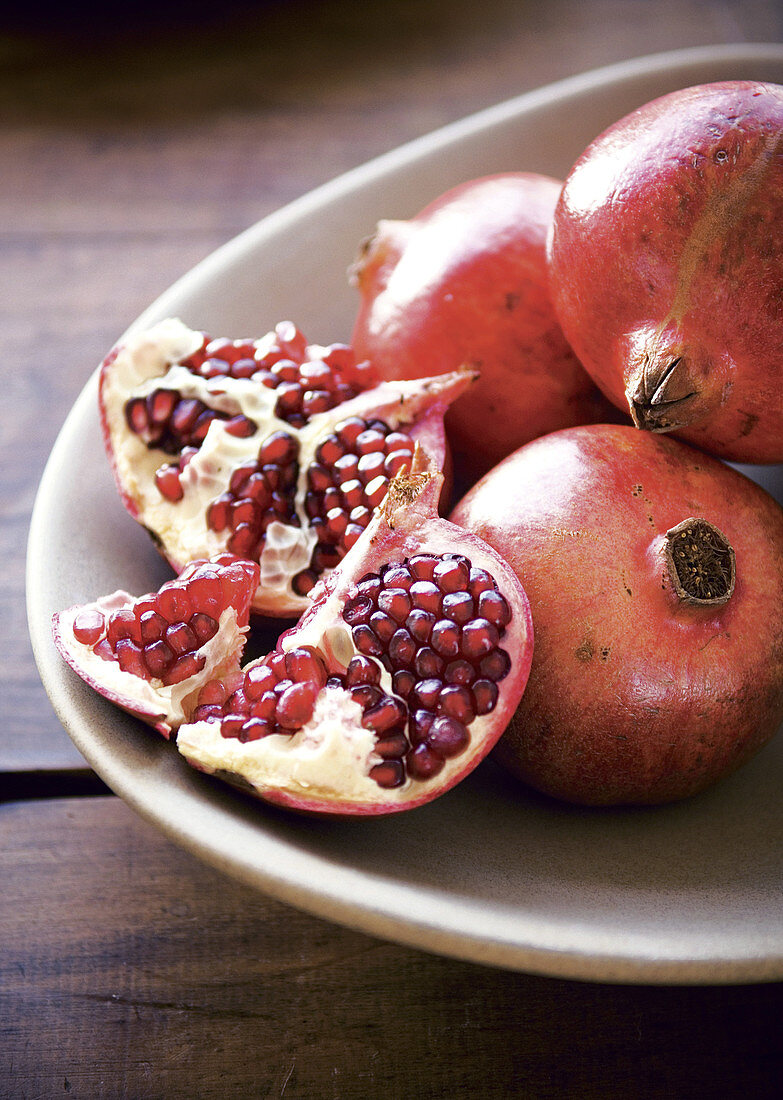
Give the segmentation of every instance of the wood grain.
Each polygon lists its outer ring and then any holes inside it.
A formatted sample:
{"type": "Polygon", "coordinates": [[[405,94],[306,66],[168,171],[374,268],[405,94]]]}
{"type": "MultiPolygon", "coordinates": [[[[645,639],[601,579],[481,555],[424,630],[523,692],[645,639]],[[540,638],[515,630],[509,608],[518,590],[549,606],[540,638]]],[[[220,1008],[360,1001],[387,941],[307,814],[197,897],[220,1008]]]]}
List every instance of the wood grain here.
{"type": "Polygon", "coordinates": [[[0,806],[0,1092],[1,1096],[173,1098],[286,1097],[364,1100],[368,1097],[525,1097],[638,1098],[776,1096],[780,1063],[777,1047],[783,985],[713,989],[644,988],[582,984],[521,975],[432,956],[333,926],[262,897],[182,853],[115,799],[98,798],[0,806]]]}

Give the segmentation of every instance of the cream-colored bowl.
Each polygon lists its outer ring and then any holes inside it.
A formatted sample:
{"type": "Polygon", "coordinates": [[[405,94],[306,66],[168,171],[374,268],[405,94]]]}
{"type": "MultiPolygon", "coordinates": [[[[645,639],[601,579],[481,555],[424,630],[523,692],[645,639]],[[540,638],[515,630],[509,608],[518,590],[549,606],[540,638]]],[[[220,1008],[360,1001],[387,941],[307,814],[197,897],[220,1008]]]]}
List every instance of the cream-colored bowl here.
{"type": "MultiPolygon", "coordinates": [[[[227,873],[295,906],[366,932],[448,955],[556,976],[630,982],[736,982],[783,979],[783,742],[780,737],[740,772],[690,802],[658,809],[591,811],[555,804],[520,788],[488,761],[455,791],[419,810],[382,820],[314,821],[273,810],[190,770],[171,745],[94,694],[62,663],[50,640],[52,612],[122,586],[141,595],[169,576],[143,530],[126,515],[116,494],[101,443],[93,375],[67,419],[41,481],[28,542],[28,603],[30,630],[41,676],[59,717],[94,770],[137,811],[186,848],[227,873]]],[[[504,170],[530,170],[562,177],[585,145],[606,126],[639,104],[675,88],[717,79],[750,78],[783,82],[783,45],[742,46],[681,51],[622,63],[529,93],[415,141],[339,178],[260,222],[192,270],[147,310],[136,326],[175,314],[194,327],[230,335],[260,334],[280,318],[295,319],[312,341],[347,339],[358,301],[345,276],[360,241],[381,217],[407,217],[458,181],[504,170]]],[[[780,471],[773,469],[761,478],[777,492],[780,471]]]]}

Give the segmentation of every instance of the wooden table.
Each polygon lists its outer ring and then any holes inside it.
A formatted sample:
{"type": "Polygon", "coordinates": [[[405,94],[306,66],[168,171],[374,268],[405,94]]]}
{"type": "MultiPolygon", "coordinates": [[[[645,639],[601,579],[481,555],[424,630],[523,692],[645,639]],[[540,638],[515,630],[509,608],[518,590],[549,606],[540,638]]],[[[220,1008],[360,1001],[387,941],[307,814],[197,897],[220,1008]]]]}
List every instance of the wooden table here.
{"type": "Polygon", "coordinates": [[[0,1097],[154,1097],[720,1097],[780,1095],[779,1023],[783,985],[671,989],[583,984],[501,971],[428,955],[332,926],[261,896],[205,867],[143,823],[90,772],[58,723],[40,684],[27,640],[23,581],[26,531],[38,478],[64,416],[95,364],[125,326],[172,280],[236,232],[330,177],[450,120],[548,81],[615,60],[679,46],[783,39],[783,20],[778,0],[584,0],[485,0],[481,4],[460,0],[302,0],[296,3],[231,4],[212,22],[198,4],[188,24],[169,6],[142,5],[136,26],[80,20],[78,3],[44,32],[36,24],[35,5],[0,21],[0,205],[3,357],[0,551],[4,654],[0,667],[4,716],[0,746],[0,1097]]]}

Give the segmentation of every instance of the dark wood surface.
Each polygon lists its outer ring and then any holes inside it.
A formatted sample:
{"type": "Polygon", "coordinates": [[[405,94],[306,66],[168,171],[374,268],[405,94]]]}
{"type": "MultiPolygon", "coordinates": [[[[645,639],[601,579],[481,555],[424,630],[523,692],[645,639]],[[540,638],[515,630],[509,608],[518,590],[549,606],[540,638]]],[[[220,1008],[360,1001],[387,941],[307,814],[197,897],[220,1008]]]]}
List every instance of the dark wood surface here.
{"type": "Polygon", "coordinates": [[[783,16],[778,0],[528,0],[367,0],[223,5],[219,19],[197,3],[186,20],[174,7],[142,5],[102,23],[75,5],[48,22],[36,5],[0,16],[0,312],[4,337],[0,455],[0,601],[5,649],[0,667],[4,713],[0,749],[0,1097],[580,1097],[779,1096],[778,1034],[783,985],[657,989],[574,983],[500,971],[431,956],[326,924],[223,878],[159,836],[94,778],[60,726],[40,684],[28,643],[24,603],[24,549],[29,516],[43,464],[71,403],[113,339],[159,292],[216,246],[280,205],[400,142],[527,89],[607,62],[691,44],[783,40],[783,16]]]}

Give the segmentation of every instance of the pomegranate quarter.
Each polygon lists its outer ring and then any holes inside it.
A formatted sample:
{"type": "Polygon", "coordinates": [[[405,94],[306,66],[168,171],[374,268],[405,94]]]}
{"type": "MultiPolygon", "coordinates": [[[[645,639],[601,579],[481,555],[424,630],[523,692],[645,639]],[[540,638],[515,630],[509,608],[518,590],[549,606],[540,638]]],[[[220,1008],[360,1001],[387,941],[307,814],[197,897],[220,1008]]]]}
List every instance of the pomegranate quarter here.
{"type": "Polygon", "coordinates": [[[225,552],[260,563],[260,578],[251,609],[263,615],[296,617],[309,605],[308,594],[320,576],[334,568],[366,526],[396,471],[409,466],[417,442],[440,468],[446,459],[443,417],[447,405],[474,380],[468,370],[439,378],[375,384],[370,369],[345,345],[310,345],[292,324],[284,321],[260,340],[212,339],[172,318],[128,339],[105,359],[100,373],[100,406],[105,444],[125,507],[147,529],[176,572],[190,561],[225,552]]]}
{"type": "Polygon", "coordinates": [[[678,441],[627,427],[598,425],[563,430],[526,445],[489,474],[459,503],[451,518],[490,542],[512,565],[529,594],[537,646],[525,696],[497,750],[497,759],[528,784],[558,798],[584,804],[659,803],[694,794],[737,768],[771,738],[783,719],[783,510],[764,490],[736,471],[678,441]]]}
{"type": "Polygon", "coordinates": [[[408,809],[434,799],[471,771],[496,743],[519,703],[529,672],[533,641],[528,600],[513,570],[483,541],[437,516],[443,476],[430,471],[417,450],[411,473],[400,471],[392,478],[386,500],[336,567],[312,590],[312,604],[296,626],[282,635],[273,653],[240,667],[249,605],[258,580],[258,563],[221,559],[193,564],[158,593],[133,602],[124,592],[57,616],[54,636],[67,661],[97,690],[166,733],[175,729],[178,749],[192,765],[275,803],[306,811],[336,814],[381,814],[408,809]]]}
{"type": "Polygon", "coordinates": [[[723,458],[752,463],[783,461],[783,144],[783,86],[742,81],[690,87],[653,101],[612,125],[585,150],[568,175],[555,213],[549,248],[551,287],[556,313],[571,345],[600,388],[644,430],[671,432],[723,458]]]}

